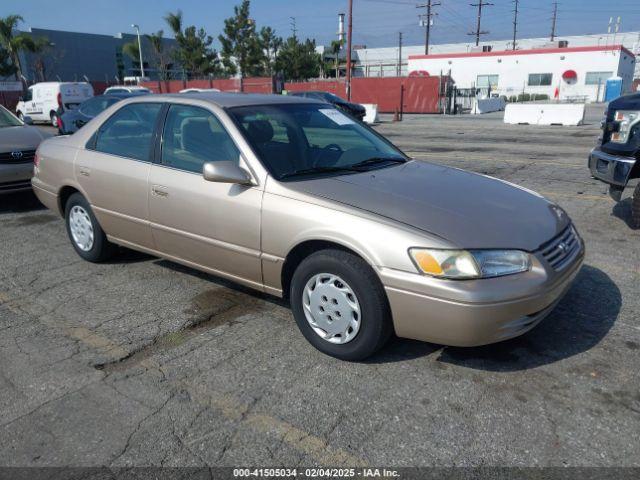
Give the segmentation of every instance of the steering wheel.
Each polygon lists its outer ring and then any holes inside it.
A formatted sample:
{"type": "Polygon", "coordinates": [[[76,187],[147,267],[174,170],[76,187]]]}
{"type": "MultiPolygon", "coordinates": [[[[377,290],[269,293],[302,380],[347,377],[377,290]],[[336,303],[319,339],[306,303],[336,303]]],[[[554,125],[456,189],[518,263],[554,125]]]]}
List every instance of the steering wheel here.
{"type": "MultiPolygon", "coordinates": [[[[333,143],[327,145],[322,148],[322,150],[328,150],[337,154],[339,154],[338,157],[344,152],[343,149],[337,144],[333,143]]],[[[318,155],[318,157],[314,162],[313,166],[317,168],[321,155],[318,155]]],[[[334,161],[333,164],[337,163],[337,158],[335,163],[334,161]]],[[[331,165],[326,165],[329,166],[331,165]]]]}

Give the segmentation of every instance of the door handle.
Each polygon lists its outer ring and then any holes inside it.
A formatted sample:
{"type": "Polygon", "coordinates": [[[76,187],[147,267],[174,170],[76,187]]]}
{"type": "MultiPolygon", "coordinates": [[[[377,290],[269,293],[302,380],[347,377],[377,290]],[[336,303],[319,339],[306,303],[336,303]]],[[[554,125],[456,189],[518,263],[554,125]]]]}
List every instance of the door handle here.
{"type": "Polygon", "coordinates": [[[90,177],[90,169],[86,167],[81,166],[80,165],[79,170],[80,175],[88,177],[89,175],[90,177]]]}
{"type": "Polygon", "coordinates": [[[157,196],[163,197],[167,197],[168,196],[168,192],[165,187],[158,185],[153,185],[151,189],[153,194],[157,196]]]}

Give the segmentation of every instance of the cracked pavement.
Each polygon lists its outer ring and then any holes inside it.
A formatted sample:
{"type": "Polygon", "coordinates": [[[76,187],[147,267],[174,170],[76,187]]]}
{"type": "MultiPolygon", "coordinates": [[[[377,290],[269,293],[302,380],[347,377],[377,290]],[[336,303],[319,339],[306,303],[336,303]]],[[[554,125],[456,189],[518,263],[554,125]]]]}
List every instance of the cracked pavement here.
{"type": "Polygon", "coordinates": [[[111,263],[96,265],[80,261],[69,243],[62,220],[40,206],[31,193],[0,197],[0,466],[362,466],[640,466],[640,232],[628,228],[629,199],[617,205],[606,195],[606,186],[590,178],[585,159],[597,136],[602,107],[588,107],[588,124],[581,127],[504,126],[498,114],[475,117],[406,116],[402,123],[384,122],[375,128],[412,156],[488,174],[536,190],[562,205],[572,217],[587,245],[586,264],[568,295],[542,324],[521,338],[486,347],[466,349],[395,339],[378,355],[364,363],[345,363],[322,355],[305,342],[284,302],[170,262],[123,249],[111,263]]]}

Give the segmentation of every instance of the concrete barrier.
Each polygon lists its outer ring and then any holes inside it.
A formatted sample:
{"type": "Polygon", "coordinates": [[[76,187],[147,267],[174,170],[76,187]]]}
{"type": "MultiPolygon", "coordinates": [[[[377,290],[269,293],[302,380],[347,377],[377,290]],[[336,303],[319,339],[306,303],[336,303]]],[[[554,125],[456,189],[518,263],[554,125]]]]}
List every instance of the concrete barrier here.
{"type": "Polygon", "coordinates": [[[585,104],[508,104],[505,110],[504,123],[511,124],[552,125],[577,126],[584,123],[585,109],[585,104]]]}
{"type": "Polygon", "coordinates": [[[365,123],[369,123],[370,124],[375,123],[379,121],[378,114],[378,104],[362,104],[366,111],[364,119],[363,119],[365,123]]]}
{"type": "Polygon", "coordinates": [[[487,98],[485,99],[476,99],[473,107],[471,111],[472,114],[480,114],[501,111],[505,109],[506,102],[505,102],[504,98],[487,98]]]}

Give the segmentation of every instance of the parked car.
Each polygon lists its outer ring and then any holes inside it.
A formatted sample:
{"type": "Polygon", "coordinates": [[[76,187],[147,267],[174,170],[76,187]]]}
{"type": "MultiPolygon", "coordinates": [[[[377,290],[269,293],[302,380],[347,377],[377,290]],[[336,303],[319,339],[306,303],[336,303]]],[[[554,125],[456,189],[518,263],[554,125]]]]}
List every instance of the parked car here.
{"type": "Polygon", "coordinates": [[[74,108],[87,99],[93,97],[93,87],[88,82],[42,82],[29,87],[24,97],[21,97],[17,105],[16,110],[17,115],[20,119],[27,115],[35,122],[49,122],[54,126],[58,125],[58,115],[74,108]]]}
{"type": "Polygon", "coordinates": [[[72,246],[81,257],[94,263],[109,258],[116,243],[224,277],[266,293],[289,298],[297,325],[310,343],[327,354],[350,360],[364,359],[380,348],[394,331],[398,336],[450,345],[469,346],[496,342],[524,334],[549,314],[576,277],[584,258],[584,244],[564,210],[529,190],[490,177],[410,159],[384,137],[331,105],[306,98],[268,95],[216,94],[146,95],[128,99],[111,106],[77,134],[49,139],[40,146],[33,185],[41,202],[64,217],[72,246]]]}
{"type": "Polygon", "coordinates": [[[288,95],[316,99],[334,105],[339,109],[351,115],[361,121],[364,119],[366,112],[365,108],[359,104],[349,102],[332,93],[320,91],[305,91],[303,92],[289,92],[288,95]]]}
{"type": "Polygon", "coordinates": [[[153,92],[148,88],[139,86],[120,85],[116,86],[109,87],[103,92],[104,94],[127,93],[150,94],[153,92]]]}
{"type": "Polygon", "coordinates": [[[23,116],[23,120],[19,119],[8,110],[0,105],[0,194],[9,193],[31,189],[31,181],[35,152],[41,141],[50,136],[39,129],[30,125],[31,119],[27,116],[23,116]]]}
{"type": "MultiPolygon", "coordinates": [[[[592,176],[610,185],[609,191],[612,198],[617,201],[621,201],[624,190],[632,179],[640,178],[640,93],[620,97],[609,104],[604,121],[602,122],[603,132],[600,145],[593,149],[589,157],[589,166],[592,176]]],[[[631,222],[634,227],[640,228],[640,184],[638,184],[633,192],[631,209],[632,213],[631,222]]]]}
{"type": "Polygon", "coordinates": [[[209,89],[201,88],[188,88],[186,89],[180,90],[179,93],[199,93],[216,92],[220,92],[220,90],[215,88],[207,88],[209,89]]]}
{"type": "Polygon", "coordinates": [[[69,110],[58,116],[58,133],[63,135],[72,134],[87,123],[98,114],[110,106],[123,99],[138,95],[143,95],[146,93],[112,93],[96,96],[83,102],[77,109],[69,110]]]}

